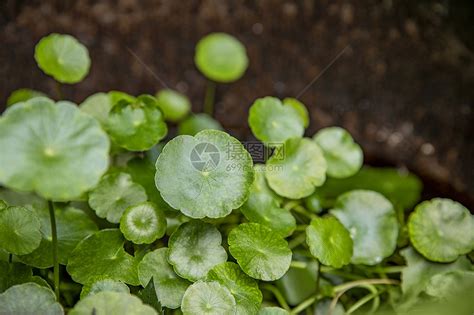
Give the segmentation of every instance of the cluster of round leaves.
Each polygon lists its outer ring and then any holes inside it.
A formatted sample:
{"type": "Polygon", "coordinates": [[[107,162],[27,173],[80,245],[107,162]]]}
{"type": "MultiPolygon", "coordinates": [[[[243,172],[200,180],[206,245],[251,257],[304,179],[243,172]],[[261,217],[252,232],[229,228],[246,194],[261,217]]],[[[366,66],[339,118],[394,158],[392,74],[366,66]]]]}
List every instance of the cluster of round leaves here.
{"type": "MultiPolygon", "coordinates": [[[[0,119],[0,147],[11,148],[0,156],[0,181],[9,190],[0,190],[0,313],[32,313],[63,314],[64,310],[45,280],[33,274],[33,268],[45,269],[53,266],[53,235],[50,223],[50,211],[55,215],[59,262],[75,282],[81,284],[80,301],[70,310],[69,314],[159,314],[163,308],[178,309],[184,314],[288,314],[287,310],[263,304],[262,287],[274,293],[283,307],[281,289],[290,304],[306,303],[316,292],[319,282],[319,295],[335,296],[334,283],[316,273],[316,266],[324,265],[343,271],[348,264],[373,266],[392,256],[403,238],[404,223],[396,216],[418,197],[405,198],[406,181],[396,186],[385,174],[368,188],[361,181],[363,152],[348,132],[340,127],[323,128],[311,138],[303,137],[310,120],[306,106],[295,98],[264,97],[255,101],[249,111],[249,125],[255,136],[272,154],[265,164],[254,165],[251,156],[239,141],[223,131],[219,123],[205,114],[190,115],[191,104],[185,96],[167,88],[152,95],[133,96],[117,91],[93,94],[78,107],[67,101],[54,102],[35,90],[21,90],[10,97],[8,109],[0,119]],[[160,145],[169,130],[165,121],[179,124],[177,137],[160,145]],[[263,282],[275,282],[276,286],[266,286],[263,282]],[[292,261],[306,269],[292,267],[292,261]],[[109,167],[110,153],[115,163],[109,167]]],[[[455,295],[471,287],[474,280],[472,265],[464,255],[474,250],[474,217],[459,203],[446,199],[435,199],[418,204],[406,224],[411,247],[400,252],[407,264],[402,271],[403,308],[422,293],[437,299],[455,295]]],[[[219,82],[233,82],[243,75],[248,65],[245,47],[233,36],[216,32],[203,38],[196,47],[195,64],[208,79],[219,82]]],[[[63,83],[74,83],[83,79],[90,67],[87,49],[70,35],[51,34],[38,43],[34,57],[43,71],[63,83]]],[[[319,300],[314,314],[345,312],[342,305],[319,300]]]]}

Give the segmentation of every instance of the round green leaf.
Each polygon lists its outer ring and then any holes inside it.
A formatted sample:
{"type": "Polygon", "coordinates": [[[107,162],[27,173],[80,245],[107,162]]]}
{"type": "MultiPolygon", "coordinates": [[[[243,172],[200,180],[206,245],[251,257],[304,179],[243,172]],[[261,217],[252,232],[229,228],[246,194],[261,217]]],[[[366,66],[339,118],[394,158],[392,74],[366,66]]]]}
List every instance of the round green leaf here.
{"type": "Polygon", "coordinates": [[[106,229],[98,232],[86,238],[79,243],[71,254],[68,261],[67,270],[74,281],[83,284],[90,283],[99,277],[109,278],[113,280],[121,281],[131,285],[139,285],[137,271],[138,259],[132,256],[125,251],[123,247],[125,241],[121,233],[118,229],[106,229]]]}
{"type": "Polygon", "coordinates": [[[129,287],[121,281],[117,281],[112,279],[103,278],[84,285],[81,291],[80,298],[83,299],[88,296],[96,294],[100,292],[117,292],[130,293],[129,287]]]}
{"type": "Polygon", "coordinates": [[[254,169],[255,173],[255,179],[251,188],[248,199],[240,209],[242,213],[248,221],[259,223],[267,226],[284,237],[291,235],[296,227],[296,223],[295,219],[289,211],[281,207],[281,199],[267,185],[265,177],[265,166],[261,165],[255,165],[254,169]]]}
{"type": "Polygon", "coordinates": [[[459,203],[448,199],[436,198],[429,201],[425,201],[418,205],[409,218],[408,227],[411,242],[417,251],[430,260],[440,262],[449,262],[455,260],[458,256],[468,253],[474,249],[474,216],[470,214],[469,210],[459,203]]]}
{"type": "Polygon", "coordinates": [[[113,105],[111,101],[111,97],[105,93],[97,93],[90,96],[83,101],[79,106],[80,110],[90,115],[95,118],[104,126],[107,121],[108,115],[113,105]]]}
{"type": "Polygon", "coordinates": [[[268,146],[273,147],[281,146],[288,138],[298,138],[303,136],[304,132],[304,123],[297,111],[296,111],[290,106],[284,106],[280,100],[274,97],[264,97],[256,100],[250,108],[249,113],[248,122],[251,129],[256,138],[263,142],[268,146]]]}
{"type": "Polygon", "coordinates": [[[357,173],[363,165],[363,153],[361,147],[356,143],[354,141],[351,135],[345,129],[338,127],[328,127],[320,130],[313,138],[322,150],[327,163],[327,174],[332,177],[337,178],[342,178],[349,177],[357,173]]]}
{"type": "Polygon", "coordinates": [[[147,196],[144,188],[138,184],[134,183],[130,175],[125,173],[115,173],[104,176],[95,189],[90,192],[89,197],[89,204],[99,217],[105,218],[112,223],[119,223],[122,216],[126,208],[147,201],[147,196]]]}
{"type": "Polygon", "coordinates": [[[13,254],[17,255],[28,254],[37,248],[41,242],[40,221],[34,212],[23,207],[17,206],[11,206],[0,210],[0,247],[13,254]]]}
{"type": "Polygon", "coordinates": [[[305,138],[293,138],[287,140],[283,146],[277,148],[271,158],[267,161],[266,176],[269,186],[280,195],[292,199],[298,199],[306,197],[312,194],[317,186],[321,186],[325,182],[326,176],[326,162],[318,145],[309,139],[305,138]]]}
{"type": "Polygon", "coordinates": [[[266,226],[256,223],[245,223],[239,225],[231,231],[228,237],[229,250],[240,266],[245,273],[254,278],[266,281],[272,281],[281,278],[289,268],[292,257],[292,253],[288,246],[288,243],[278,234],[266,226]]]}
{"type": "Polygon", "coordinates": [[[120,223],[120,229],[126,238],[136,244],[149,244],[164,236],[167,225],[164,211],[160,209],[152,203],[148,202],[128,207],[123,214],[120,223]]]}
{"type": "Polygon", "coordinates": [[[329,216],[330,217],[317,218],[313,219],[306,229],[306,241],[309,247],[311,254],[324,264],[336,268],[340,268],[350,262],[353,250],[353,242],[349,233],[346,229],[336,218],[329,216]]]}
{"type": "Polygon", "coordinates": [[[183,297],[181,308],[184,315],[196,315],[194,314],[211,315],[235,314],[236,308],[236,301],[228,289],[217,282],[206,282],[198,281],[190,286],[186,291],[183,297]]]}
{"type": "Polygon", "coordinates": [[[260,310],[258,313],[258,315],[289,315],[290,313],[284,309],[277,307],[268,306],[260,309],[260,310]]]}
{"type": "Polygon", "coordinates": [[[246,314],[256,314],[260,307],[263,297],[261,292],[259,289],[257,281],[246,275],[237,264],[230,262],[225,262],[214,267],[210,270],[207,276],[207,281],[216,281],[228,289],[234,297],[236,304],[236,310],[235,314],[239,315],[246,314]]]}
{"type": "Polygon", "coordinates": [[[191,109],[191,104],[188,98],[184,95],[176,91],[169,89],[165,89],[160,91],[156,94],[157,103],[159,107],[163,112],[165,120],[173,122],[177,122],[181,120],[187,116],[191,109]]]}
{"type": "Polygon", "coordinates": [[[173,266],[176,273],[182,277],[192,281],[205,278],[209,270],[215,266],[227,260],[227,254],[225,250],[221,245],[222,237],[219,231],[211,224],[198,221],[193,221],[182,224],[171,236],[168,243],[169,248],[168,261],[173,266]]]}
{"type": "Polygon", "coordinates": [[[45,94],[39,91],[34,90],[25,88],[24,88],[13,91],[8,98],[6,103],[7,107],[14,105],[14,104],[27,101],[32,98],[42,96],[46,96],[45,94]]]}
{"type": "Polygon", "coordinates": [[[35,48],[35,59],[39,67],[47,74],[51,76],[56,80],[62,83],[67,83],[71,84],[81,82],[88,73],[91,62],[87,48],[72,36],[60,34],[52,33],[39,41],[35,48]]]}
{"type": "Polygon", "coordinates": [[[163,115],[161,111],[158,107],[156,99],[148,95],[141,95],[135,101],[131,102],[122,99],[118,103],[114,105],[110,112],[105,125],[108,132],[114,143],[130,151],[141,151],[148,150],[165,137],[168,131],[167,126],[163,119],[163,115]]]}
{"type": "MultiPolygon", "coordinates": [[[[61,208],[55,206],[55,213],[57,230],[58,246],[58,258],[60,264],[66,265],[70,254],[81,240],[97,231],[97,225],[90,219],[88,215],[81,210],[71,207],[61,208]]],[[[34,209],[41,223],[41,231],[42,237],[40,245],[31,253],[18,257],[21,261],[31,266],[39,268],[46,268],[53,267],[52,251],[53,250],[51,226],[48,207],[43,207],[39,208],[35,207],[34,209]]]]}
{"type": "Polygon", "coordinates": [[[62,315],[64,312],[61,306],[56,300],[54,292],[47,288],[34,283],[27,283],[16,285],[10,288],[0,295],[0,314],[26,314],[49,315],[62,315]]]}
{"type": "Polygon", "coordinates": [[[205,217],[216,218],[227,216],[233,209],[239,208],[247,199],[254,177],[252,166],[253,162],[250,155],[238,140],[221,131],[211,130],[200,131],[196,136],[179,136],[168,142],[159,156],[156,163],[157,170],[155,179],[156,185],[164,200],[172,207],[179,210],[184,214],[193,218],[201,218],[205,217]]]}
{"type": "Polygon", "coordinates": [[[380,263],[385,258],[391,255],[394,251],[396,247],[398,234],[398,222],[396,217],[396,213],[392,205],[387,199],[377,192],[365,190],[353,190],[338,197],[334,208],[330,211],[345,227],[350,233],[354,247],[351,262],[355,264],[359,264],[374,265],[380,263]]]}
{"type": "Polygon", "coordinates": [[[120,292],[116,292],[104,291],[87,297],[79,301],[69,313],[69,315],[92,315],[90,314],[103,315],[109,314],[118,315],[157,315],[158,313],[150,306],[145,304],[137,297],[128,293],[120,292]]]}
{"type": "Polygon", "coordinates": [[[24,283],[28,282],[32,282],[33,273],[31,267],[25,265],[20,263],[14,262],[0,261],[0,293],[15,285],[24,283]]]}
{"type": "Polygon", "coordinates": [[[189,135],[193,136],[201,131],[209,129],[214,130],[223,130],[223,128],[219,122],[207,114],[203,113],[193,114],[181,122],[178,127],[178,133],[181,135],[189,135]]]}
{"type": "Polygon", "coordinates": [[[108,167],[109,140],[96,120],[81,112],[74,106],[64,102],[54,104],[50,99],[38,97],[9,108],[0,119],[0,147],[9,149],[0,154],[0,165],[9,167],[0,167],[0,182],[8,187],[24,191],[33,191],[47,199],[60,200],[70,200],[79,196],[86,191],[95,186],[108,167]]]}
{"type": "Polygon", "coordinates": [[[168,252],[168,248],[161,248],[146,254],[138,266],[138,275],[140,282],[143,287],[146,287],[150,280],[153,280],[154,286],[158,300],[162,306],[173,309],[179,308],[181,305],[182,298],[186,290],[190,284],[188,281],[177,276],[172,267],[167,260],[168,252]]]}
{"type": "Polygon", "coordinates": [[[221,82],[231,82],[240,78],[244,73],[248,66],[248,59],[245,47],[234,37],[228,34],[222,33],[211,33],[200,40],[197,45],[194,60],[197,67],[206,77],[214,81],[221,82]]]}
{"type": "Polygon", "coordinates": [[[310,120],[308,111],[305,105],[297,99],[295,98],[290,98],[292,97],[283,99],[283,103],[284,105],[292,108],[296,111],[300,118],[302,122],[304,128],[308,128],[310,120]]]}

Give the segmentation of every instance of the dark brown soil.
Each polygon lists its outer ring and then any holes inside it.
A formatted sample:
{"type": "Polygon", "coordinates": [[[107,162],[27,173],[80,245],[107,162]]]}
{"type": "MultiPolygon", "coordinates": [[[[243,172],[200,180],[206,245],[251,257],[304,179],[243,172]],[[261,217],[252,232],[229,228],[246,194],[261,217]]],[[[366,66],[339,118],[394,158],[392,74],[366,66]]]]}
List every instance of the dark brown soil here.
{"type": "Polygon", "coordinates": [[[34,44],[43,36],[51,32],[61,32],[73,34],[89,47],[93,63],[90,75],[81,84],[63,87],[65,97],[78,103],[91,93],[119,89],[135,94],[154,92],[161,87],[157,79],[131,54],[130,49],[170,87],[175,88],[190,96],[195,111],[201,111],[205,80],[193,66],[194,45],[201,36],[212,31],[230,32],[246,44],[251,63],[246,75],[235,84],[218,86],[216,116],[229,131],[243,140],[252,138],[246,122],[248,108],[255,98],[267,95],[296,96],[345,46],[350,45],[344,54],[301,98],[310,109],[312,121],[307,134],[311,135],[321,127],[337,124],[348,128],[363,146],[369,163],[405,166],[424,177],[430,192],[457,198],[473,209],[474,183],[474,51],[474,6],[471,1],[423,1],[363,0],[359,1],[327,0],[318,1],[240,0],[175,1],[171,0],[68,1],[64,0],[22,1],[3,0],[0,21],[0,103],[2,107],[10,92],[21,87],[35,88],[54,95],[54,83],[36,67],[33,57],[34,44]]]}

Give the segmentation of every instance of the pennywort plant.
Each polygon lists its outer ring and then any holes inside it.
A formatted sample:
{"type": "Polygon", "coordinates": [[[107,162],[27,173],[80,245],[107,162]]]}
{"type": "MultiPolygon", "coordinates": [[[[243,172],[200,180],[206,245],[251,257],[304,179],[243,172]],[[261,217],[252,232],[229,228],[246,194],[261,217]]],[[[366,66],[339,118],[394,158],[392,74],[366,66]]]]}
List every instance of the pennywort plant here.
{"type": "MultiPolygon", "coordinates": [[[[473,253],[474,245],[474,218],[467,208],[455,201],[444,198],[420,201],[422,183],[415,175],[395,169],[363,166],[363,151],[348,131],[340,127],[321,128],[313,137],[305,137],[310,120],[307,107],[299,99],[267,97],[257,99],[250,107],[248,121],[254,136],[260,141],[258,151],[269,153],[262,163],[254,163],[248,145],[229,135],[212,116],[215,83],[209,83],[206,100],[206,113],[191,113],[191,102],[185,95],[170,89],[137,96],[118,91],[99,92],[85,99],[79,106],[62,99],[55,101],[41,92],[22,89],[13,93],[0,120],[0,258],[0,314],[245,314],[410,314],[415,311],[428,314],[472,314],[473,302],[465,296],[474,289],[473,253]]],[[[244,45],[229,35],[216,32],[205,37],[196,46],[195,65],[212,82],[229,83],[240,78],[249,64],[244,45]]],[[[70,35],[51,34],[40,41],[35,49],[35,58],[40,68],[60,83],[77,83],[87,75],[90,65],[87,49],[70,35]]]]}

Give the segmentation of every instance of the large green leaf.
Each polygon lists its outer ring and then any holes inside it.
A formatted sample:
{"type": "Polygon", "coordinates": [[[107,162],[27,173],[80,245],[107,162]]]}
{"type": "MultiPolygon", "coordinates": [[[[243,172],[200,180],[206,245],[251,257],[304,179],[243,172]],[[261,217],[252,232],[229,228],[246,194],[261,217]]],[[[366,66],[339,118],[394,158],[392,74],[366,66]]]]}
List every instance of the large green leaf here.
{"type": "Polygon", "coordinates": [[[209,270],[218,264],[227,261],[227,254],[225,250],[221,245],[222,237],[219,231],[213,225],[199,221],[192,221],[187,223],[182,224],[171,236],[168,243],[169,249],[168,261],[173,266],[176,273],[182,277],[192,281],[205,278],[209,270]]]}
{"type": "Polygon", "coordinates": [[[329,216],[330,217],[317,218],[313,219],[306,229],[306,241],[309,247],[311,254],[317,258],[322,263],[336,268],[340,268],[350,262],[353,251],[353,242],[349,233],[346,229],[336,218],[329,216]]]}
{"type": "Polygon", "coordinates": [[[290,265],[292,257],[292,253],[288,246],[288,243],[277,233],[265,226],[257,223],[245,223],[239,225],[231,231],[228,237],[229,251],[236,260],[244,272],[253,278],[268,281],[276,280],[282,277],[286,272],[290,265]]]}
{"type": "Polygon", "coordinates": [[[469,210],[459,203],[448,199],[436,198],[429,201],[425,201],[418,205],[410,216],[408,224],[408,228],[411,241],[416,250],[432,261],[443,262],[449,262],[454,260],[463,254],[467,254],[474,249],[474,216],[470,214],[469,210]]]}
{"type": "Polygon", "coordinates": [[[125,251],[123,246],[125,241],[121,233],[118,229],[107,229],[99,231],[83,240],[79,243],[71,254],[68,261],[67,270],[74,281],[83,284],[90,283],[98,277],[105,277],[133,285],[139,285],[137,271],[138,259],[132,256],[125,251]]]}
{"type": "Polygon", "coordinates": [[[163,112],[165,120],[173,122],[177,122],[183,119],[190,112],[191,108],[191,104],[188,98],[184,95],[176,91],[169,89],[165,89],[160,91],[156,94],[157,103],[159,107],[163,112]]]}
{"type": "Polygon", "coordinates": [[[47,288],[31,282],[13,286],[1,294],[0,295],[0,314],[20,314],[51,315],[62,315],[64,312],[61,306],[56,300],[54,292],[47,288]]]}
{"type": "Polygon", "coordinates": [[[338,127],[330,127],[321,129],[313,138],[322,150],[327,163],[327,173],[330,177],[341,178],[349,177],[357,173],[363,165],[363,152],[359,145],[355,143],[351,135],[345,129],[338,127]]]}
{"type": "Polygon", "coordinates": [[[226,287],[216,282],[206,282],[198,281],[189,287],[184,294],[181,309],[184,315],[196,315],[194,314],[211,315],[235,314],[236,310],[236,303],[234,297],[226,287]]]}
{"type": "Polygon", "coordinates": [[[36,214],[32,210],[19,206],[12,206],[0,209],[0,247],[13,254],[20,255],[30,253],[38,247],[41,241],[40,222],[36,214]]]}
{"type": "Polygon", "coordinates": [[[174,208],[179,210],[184,214],[193,218],[201,218],[205,217],[216,218],[227,216],[232,210],[241,206],[247,199],[250,187],[254,179],[254,173],[252,168],[253,162],[249,154],[238,140],[221,131],[211,130],[203,130],[193,137],[189,136],[179,136],[168,142],[159,156],[156,163],[157,170],[155,179],[156,185],[164,200],[174,208]]]}
{"type": "Polygon", "coordinates": [[[82,81],[89,71],[91,61],[89,55],[87,48],[78,41],[73,36],[53,33],[39,40],[35,48],[35,59],[39,67],[47,74],[51,76],[56,80],[62,83],[67,83],[72,84],[82,81]]]}
{"type": "Polygon", "coordinates": [[[374,265],[379,263],[385,258],[391,255],[394,251],[396,247],[398,234],[398,223],[395,211],[391,203],[379,193],[365,190],[356,190],[345,193],[338,198],[334,207],[330,212],[339,219],[339,220],[350,233],[353,240],[354,247],[351,263],[358,264],[374,265]]]}
{"type": "Polygon", "coordinates": [[[193,114],[181,122],[178,127],[178,133],[181,135],[188,135],[193,136],[201,131],[209,129],[214,130],[223,130],[223,128],[219,122],[207,114],[203,113],[199,113],[197,114],[193,114]]]}
{"type": "Polygon", "coordinates": [[[108,167],[109,140],[96,120],[81,112],[74,106],[65,102],[55,104],[50,99],[38,97],[9,108],[0,119],[0,147],[9,149],[0,154],[0,182],[8,187],[25,191],[34,191],[47,199],[60,200],[70,200],[79,196],[86,191],[95,186],[108,167]]]}
{"type": "Polygon", "coordinates": [[[263,142],[268,146],[275,147],[281,146],[287,140],[291,138],[298,138],[303,136],[304,132],[304,123],[296,110],[291,106],[283,105],[281,101],[274,97],[265,97],[256,100],[252,105],[249,111],[248,123],[252,131],[256,138],[263,142]]]}
{"type": "MultiPolygon", "coordinates": [[[[70,254],[81,240],[97,231],[97,226],[83,211],[72,207],[60,208],[62,207],[55,207],[55,213],[57,230],[58,246],[58,258],[60,264],[66,265],[70,254]]],[[[51,226],[49,212],[46,207],[39,208],[35,207],[34,209],[41,223],[41,228],[42,238],[39,247],[30,253],[19,257],[21,261],[29,265],[39,268],[48,268],[53,266],[53,248],[51,226]]]]}
{"type": "Polygon", "coordinates": [[[146,305],[137,297],[128,293],[120,292],[116,292],[104,291],[87,297],[79,301],[69,313],[71,315],[106,315],[110,314],[117,315],[157,315],[158,313],[150,306],[146,305]]]}
{"type": "Polygon", "coordinates": [[[251,188],[248,199],[240,209],[242,213],[248,221],[259,223],[267,226],[285,237],[291,235],[296,227],[296,223],[295,219],[289,211],[281,207],[281,198],[272,191],[268,186],[265,177],[265,165],[254,165],[255,179],[251,188]]]}
{"type": "Polygon", "coordinates": [[[166,231],[167,224],[164,211],[159,208],[154,204],[149,202],[146,202],[127,208],[123,214],[120,223],[120,229],[126,238],[136,244],[149,244],[162,237],[163,237],[166,231]]]}
{"type": "Polygon", "coordinates": [[[107,119],[105,126],[114,143],[130,151],[144,151],[151,148],[167,135],[168,130],[162,113],[158,106],[155,98],[149,95],[141,95],[135,100],[131,102],[123,99],[113,106],[107,119]]]}
{"type": "Polygon", "coordinates": [[[138,276],[141,284],[144,288],[152,279],[157,297],[162,306],[173,309],[180,308],[182,298],[190,282],[177,276],[172,267],[167,260],[168,252],[168,248],[161,248],[146,254],[138,266],[138,276]]]}
{"type": "Polygon", "coordinates": [[[196,46],[196,50],[194,60],[197,67],[207,78],[219,82],[231,82],[240,78],[244,73],[248,65],[248,60],[245,48],[236,38],[228,34],[222,33],[211,33],[200,40],[196,46]]]}
{"type": "Polygon", "coordinates": [[[99,217],[105,218],[112,223],[119,223],[125,209],[129,207],[147,201],[147,196],[144,188],[133,181],[130,175],[125,173],[113,173],[103,177],[96,188],[89,193],[89,204],[99,217]]]}
{"type": "Polygon", "coordinates": [[[227,288],[235,298],[236,306],[236,315],[256,314],[260,307],[262,300],[262,294],[258,287],[257,281],[246,275],[237,264],[230,262],[226,262],[215,266],[210,270],[207,276],[207,281],[216,281],[227,288]]]}
{"type": "Polygon", "coordinates": [[[311,195],[317,186],[321,186],[324,182],[326,178],[326,162],[320,149],[314,141],[306,138],[293,138],[287,140],[284,145],[276,149],[272,157],[267,161],[266,176],[269,186],[280,195],[292,199],[299,199],[311,195]]]}

